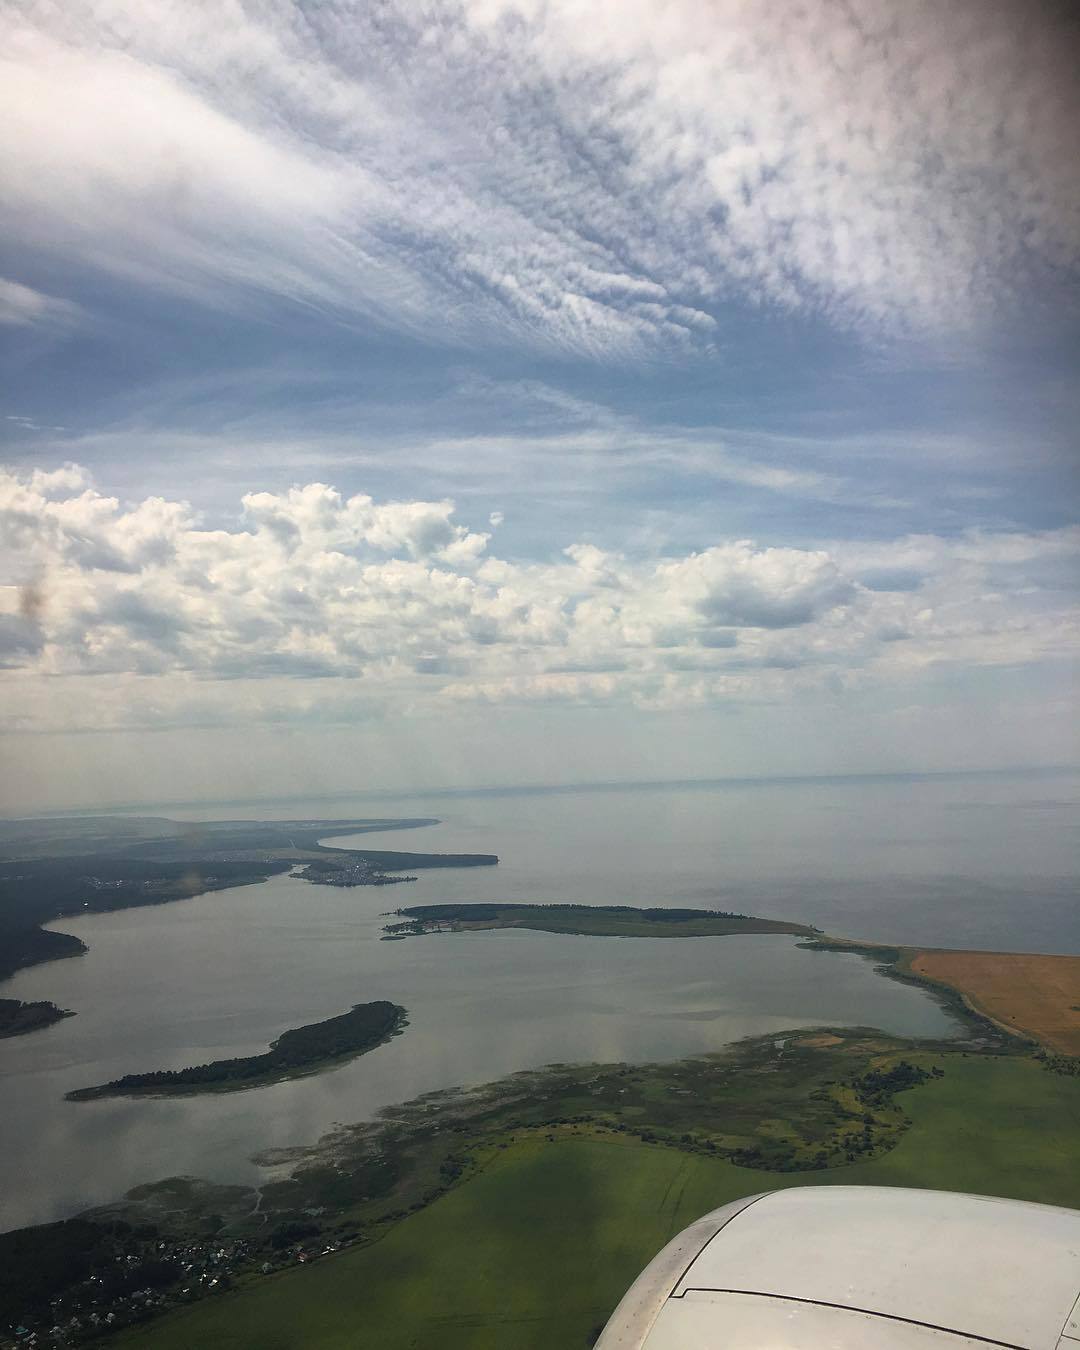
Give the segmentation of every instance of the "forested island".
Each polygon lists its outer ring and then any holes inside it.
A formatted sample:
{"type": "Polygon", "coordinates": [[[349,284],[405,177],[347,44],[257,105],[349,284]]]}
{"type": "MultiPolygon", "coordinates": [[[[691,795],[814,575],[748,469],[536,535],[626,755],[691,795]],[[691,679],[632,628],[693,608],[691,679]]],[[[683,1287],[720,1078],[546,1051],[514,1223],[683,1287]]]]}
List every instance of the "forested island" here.
{"type": "Polygon", "coordinates": [[[288,1078],[305,1075],[330,1064],[366,1053],[402,1030],[407,1023],[404,1007],[382,1000],[356,1005],[348,1012],[317,1023],[286,1031],[261,1055],[225,1059],[184,1069],[133,1073],[108,1083],[67,1093],[67,1100],[84,1101],[117,1096],[178,1095],[259,1087],[288,1078]]]}
{"type": "Polygon", "coordinates": [[[60,1008],[50,1001],[38,1001],[24,1002],[13,999],[0,999],[0,1038],[14,1036],[42,1028],[74,1014],[68,1010],[60,1008]]]}
{"type": "Polygon", "coordinates": [[[574,904],[481,903],[473,904],[439,904],[404,908],[394,911],[400,921],[383,926],[385,937],[393,939],[432,933],[474,931],[501,928],[520,928],[562,934],[661,938],[745,934],[789,934],[810,938],[820,937],[820,930],[809,925],[705,909],[657,908],[640,909],[628,906],[594,906],[574,904]]]}

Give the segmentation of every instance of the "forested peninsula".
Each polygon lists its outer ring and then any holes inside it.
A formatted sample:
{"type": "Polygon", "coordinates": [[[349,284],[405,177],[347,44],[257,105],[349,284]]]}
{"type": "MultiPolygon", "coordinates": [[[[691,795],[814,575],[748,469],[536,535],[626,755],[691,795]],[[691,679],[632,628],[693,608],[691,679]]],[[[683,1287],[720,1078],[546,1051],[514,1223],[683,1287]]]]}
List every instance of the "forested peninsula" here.
{"type": "Polygon", "coordinates": [[[346,867],[363,859],[380,870],[427,865],[454,866],[453,857],[412,863],[410,855],[327,848],[318,841],[326,836],[423,827],[436,822],[430,819],[184,822],[152,817],[73,817],[0,821],[0,980],[25,967],[68,956],[79,956],[87,949],[79,938],[41,926],[63,917],[171,902],[211,891],[260,882],[298,864],[325,859],[331,867],[346,867]]]}
{"type": "Polygon", "coordinates": [[[810,938],[820,937],[820,931],[812,926],[783,920],[773,920],[715,910],[668,908],[635,908],[628,906],[596,906],[572,904],[513,904],[479,903],[475,904],[439,904],[404,908],[394,911],[399,921],[384,926],[385,937],[393,939],[432,933],[473,931],[501,928],[521,928],[548,933],[659,938],[745,934],[789,934],[810,938]]]}
{"type": "Polygon", "coordinates": [[[0,1038],[18,1035],[42,1028],[74,1014],[68,1010],[60,1008],[50,1001],[37,1001],[25,1002],[14,999],[0,999],[0,1038]]]}
{"type": "MultiPolygon", "coordinates": [[[[496,854],[434,854],[332,847],[320,841],[329,837],[418,828],[439,823],[433,817],[190,822],[156,817],[83,816],[0,821],[0,981],[29,966],[83,954],[87,949],[80,937],[43,927],[49,922],[71,916],[173,902],[211,892],[259,882],[302,865],[307,880],[339,886],[382,885],[413,878],[401,874],[431,868],[497,865],[496,854]]],[[[41,1017],[26,1030],[48,1024],[41,1017]]]]}
{"type": "Polygon", "coordinates": [[[251,1088],[310,1073],[325,1066],[363,1054],[401,1031],[406,1024],[406,1009],[391,1002],[382,1000],[356,1005],[348,1012],[320,1022],[285,1031],[264,1054],[221,1060],[189,1068],[130,1074],[112,1082],[66,1093],[67,1100],[84,1101],[116,1096],[177,1095],[251,1088]]]}

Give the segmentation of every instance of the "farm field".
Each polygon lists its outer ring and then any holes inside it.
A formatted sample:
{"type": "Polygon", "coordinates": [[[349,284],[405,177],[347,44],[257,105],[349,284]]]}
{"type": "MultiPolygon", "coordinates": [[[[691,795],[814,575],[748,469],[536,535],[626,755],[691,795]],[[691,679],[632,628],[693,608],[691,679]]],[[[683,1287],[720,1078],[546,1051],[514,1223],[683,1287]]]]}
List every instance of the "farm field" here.
{"type": "Polygon", "coordinates": [[[903,1094],[901,1101],[913,1125],[889,1153],[849,1165],[800,1174],[765,1172],[627,1137],[596,1137],[576,1126],[554,1127],[551,1140],[531,1134],[504,1149],[492,1149],[478,1173],[429,1206],[395,1225],[381,1241],[270,1278],[116,1338],[124,1350],[186,1350],[197,1344],[236,1350],[507,1350],[585,1349],[635,1274],[671,1235],[708,1209],[755,1191],[799,1184],[882,1184],[957,1189],[1080,1207],[1080,1079],[1048,1072],[1031,1058],[949,1055],[945,1074],[903,1094]]]}
{"type": "Polygon", "coordinates": [[[948,985],[969,999],[973,1006],[1006,1028],[1032,1038],[1049,1049],[1068,1055],[1080,1055],[1080,956],[938,950],[920,951],[910,959],[910,969],[917,975],[948,985]]]}

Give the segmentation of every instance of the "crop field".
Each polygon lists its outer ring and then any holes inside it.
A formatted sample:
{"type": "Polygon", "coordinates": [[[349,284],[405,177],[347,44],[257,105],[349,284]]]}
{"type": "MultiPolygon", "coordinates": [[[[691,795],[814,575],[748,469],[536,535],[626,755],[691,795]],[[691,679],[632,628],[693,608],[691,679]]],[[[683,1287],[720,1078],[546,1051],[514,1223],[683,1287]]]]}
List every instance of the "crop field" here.
{"type": "Polygon", "coordinates": [[[967,997],[974,1006],[1005,1027],[1025,1035],[1062,1054],[1080,1056],[1080,956],[1042,955],[937,950],[920,952],[910,960],[913,973],[949,985],[967,997]]]}
{"type": "Polygon", "coordinates": [[[1080,1207],[1080,1079],[1048,1072],[1031,1058],[950,1054],[944,1075],[905,1092],[900,1100],[912,1124],[892,1150],[852,1164],[803,1173],[766,1172],[626,1136],[597,1136],[581,1125],[554,1126],[545,1136],[528,1131],[508,1146],[486,1149],[476,1173],[433,1203],[394,1225],[380,1241],[260,1281],[116,1338],[123,1350],[185,1350],[202,1345],[228,1350],[456,1350],[584,1350],[635,1274],[671,1235],[704,1212],[735,1197],[779,1186],[814,1184],[880,1184],[960,1189],[1080,1207]]]}

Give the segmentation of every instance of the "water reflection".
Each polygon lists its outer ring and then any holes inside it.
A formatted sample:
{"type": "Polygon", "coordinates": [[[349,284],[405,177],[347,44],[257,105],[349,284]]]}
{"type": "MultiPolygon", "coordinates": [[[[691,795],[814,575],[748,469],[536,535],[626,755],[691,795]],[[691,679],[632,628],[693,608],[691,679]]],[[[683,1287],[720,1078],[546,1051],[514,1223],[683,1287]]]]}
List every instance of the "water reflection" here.
{"type": "MultiPolygon", "coordinates": [[[[231,1181],[258,1177],[249,1156],[266,1147],[311,1141],[324,1131],[425,1091],[483,1080],[552,1061],[670,1058],[713,1049],[744,1035],[820,1023],[869,1024],[904,1034],[944,1034],[951,1025],[936,1004],[916,989],[883,980],[860,958],[802,952],[790,938],[619,940],[508,932],[379,942],[382,910],[409,902],[500,899],[717,906],[818,924],[829,931],[885,941],[1049,951],[1080,951],[1076,809],[1080,780],[1059,778],[793,785],[380,803],[378,814],[441,815],[444,824],[408,834],[361,837],[372,848],[499,852],[499,868],[428,872],[407,887],[344,891],[285,877],[176,904],[61,922],[91,946],[88,955],[22,972],[3,987],[4,996],[52,999],[79,1012],[46,1031],[0,1042],[0,1226],[44,1220],[117,1195],[138,1182],[181,1171],[231,1181]],[[405,1004],[412,1023],[404,1035],[351,1064],[318,1076],[248,1092],[187,1099],[64,1103],[63,1092],[133,1072],[260,1052],[281,1031],[379,997],[405,1004]]],[[[190,818],[371,816],[372,801],[342,801],[191,809],[190,818]]]]}
{"type": "Polygon", "coordinates": [[[335,1123],[367,1118],[381,1107],[436,1088],[483,1081],[517,1069],[555,1061],[666,1059],[715,1049],[739,1037],[820,1022],[875,1025],[906,1034],[947,1034],[951,1024],[936,1004],[914,989],[883,980],[860,958],[803,952],[787,937],[648,940],[588,938],[517,932],[438,936],[393,943],[379,942],[386,891],[313,887],[293,877],[278,877],[266,883],[163,907],[86,918],[64,925],[90,944],[87,956],[21,973],[9,986],[18,997],[53,996],[79,1013],[44,1032],[0,1045],[5,1108],[0,1126],[0,1183],[4,1227],[45,1219],[118,1194],[137,1182],[180,1172],[238,1181],[258,1176],[249,1155],[264,1147],[310,1141],[335,1123]],[[352,1063],[322,1075],[249,1092],[179,1099],[66,1103],[63,1092],[131,1072],[257,1052],[281,1031],[373,998],[391,998],[407,1006],[411,1023],[405,1034],[352,1063]]]}

